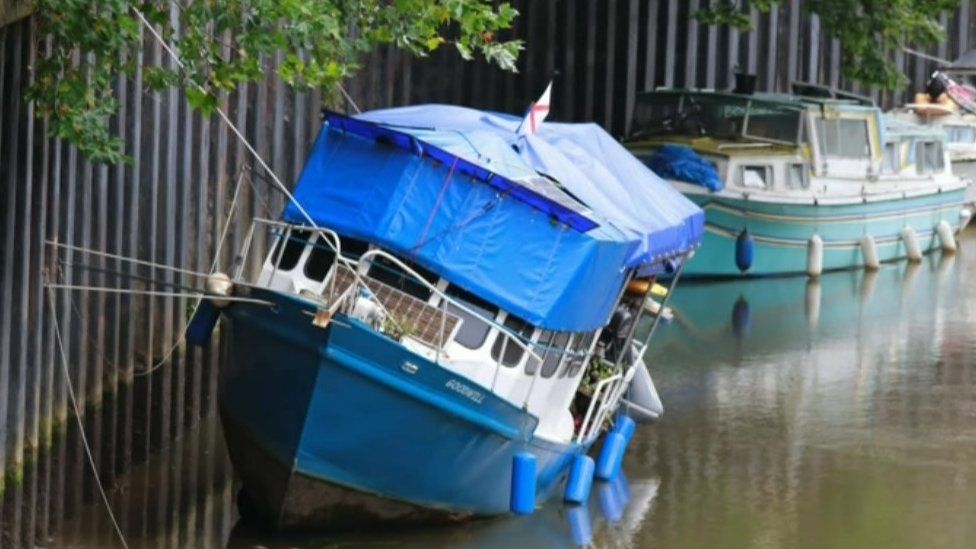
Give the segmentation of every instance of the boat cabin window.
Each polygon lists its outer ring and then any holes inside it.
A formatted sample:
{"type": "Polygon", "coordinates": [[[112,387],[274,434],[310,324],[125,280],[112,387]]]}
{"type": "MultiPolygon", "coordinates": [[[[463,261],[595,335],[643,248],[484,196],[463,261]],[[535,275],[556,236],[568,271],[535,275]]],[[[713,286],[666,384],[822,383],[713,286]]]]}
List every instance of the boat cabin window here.
{"type": "Polygon", "coordinates": [[[740,186],[747,188],[760,189],[765,189],[771,186],[772,182],[772,173],[771,166],[765,165],[752,165],[748,166],[740,166],[739,181],[740,186]]]}
{"type": "MultiPolygon", "coordinates": [[[[317,235],[312,244],[312,249],[304,265],[304,273],[307,278],[321,282],[326,278],[335,261],[335,254],[330,241],[317,235]]],[[[357,259],[370,248],[368,242],[348,237],[339,236],[340,252],[344,258],[357,259]]]]}
{"type": "Polygon", "coordinates": [[[461,325],[456,334],[454,340],[461,345],[469,349],[479,349],[484,343],[490,330],[490,325],[482,318],[494,318],[499,311],[498,307],[455,285],[451,284],[447,288],[445,293],[455,299],[462,302],[481,316],[474,315],[452,304],[448,304],[448,310],[461,319],[461,325]]]}
{"type": "Polygon", "coordinates": [[[369,250],[369,243],[366,241],[344,236],[340,236],[341,252],[342,256],[349,259],[357,260],[369,250]]]}
{"type": "Polygon", "coordinates": [[[565,353],[571,334],[570,332],[556,332],[545,352],[543,360],[541,375],[544,378],[550,378],[557,372],[565,353]]]}
{"type": "Polygon", "coordinates": [[[818,118],[816,124],[820,148],[825,156],[850,159],[870,159],[871,153],[868,126],[867,120],[843,118],[833,119],[826,119],[818,118]]]}
{"type": "Polygon", "coordinates": [[[309,256],[304,265],[304,273],[307,278],[321,282],[325,279],[334,263],[336,255],[331,242],[327,241],[319,236],[315,240],[312,244],[312,249],[309,256]]]}
{"type": "Polygon", "coordinates": [[[590,332],[585,334],[577,334],[571,348],[571,355],[561,375],[572,377],[576,376],[586,363],[588,353],[595,337],[597,332],[590,332]]]}
{"type": "Polygon", "coordinates": [[[964,125],[945,125],[943,127],[949,137],[949,141],[953,143],[958,143],[969,144],[976,143],[976,128],[964,125]]]}
{"type": "Polygon", "coordinates": [[[921,175],[926,174],[941,173],[944,168],[944,158],[941,142],[935,141],[918,141],[916,144],[916,167],[917,173],[921,175]]]}
{"type": "MultiPolygon", "coordinates": [[[[367,275],[372,278],[421,300],[426,301],[432,296],[433,292],[430,288],[385,257],[373,257],[367,275]]],[[[439,278],[436,274],[410,260],[397,256],[397,258],[426,280],[432,285],[436,285],[439,278]]]]}
{"type": "MultiPolygon", "coordinates": [[[[499,334],[495,339],[491,352],[492,358],[497,361],[501,355],[501,363],[506,366],[513,367],[520,363],[524,354],[523,348],[512,341],[512,338],[499,334]]],[[[528,342],[531,338],[534,331],[534,327],[526,321],[513,314],[508,314],[504,322],[504,326],[522,338],[523,343],[528,342]]]]}
{"type": "Polygon", "coordinates": [[[809,171],[807,165],[803,163],[792,163],[788,165],[787,176],[787,186],[791,189],[808,189],[810,184],[809,177],[809,171]]]}
{"type": "MultiPolygon", "coordinates": [[[[550,346],[556,334],[556,332],[548,330],[541,330],[538,338],[533,347],[536,354],[544,360],[546,356],[546,352],[550,346]]],[[[525,373],[528,375],[534,375],[539,367],[541,362],[534,360],[528,360],[525,366],[525,373]]]]}
{"type": "Polygon", "coordinates": [[[750,106],[744,136],[779,142],[796,143],[799,139],[802,118],[797,111],[759,102],[750,102],[750,106]]]}
{"type": "Polygon", "coordinates": [[[899,143],[897,142],[890,142],[885,144],[883,152],[881,170],[881,174],[896,174],[900,172],[899,143]]]}
{"type": "Polygon", "coordinates": [[[281,271],[289,271],[295,268],[299,261],[313,232],[306,230],[294,230],[290,231],[284,230],[279,235],[271,256],[272,262],[277,262],[276,268],[281,271]]]}

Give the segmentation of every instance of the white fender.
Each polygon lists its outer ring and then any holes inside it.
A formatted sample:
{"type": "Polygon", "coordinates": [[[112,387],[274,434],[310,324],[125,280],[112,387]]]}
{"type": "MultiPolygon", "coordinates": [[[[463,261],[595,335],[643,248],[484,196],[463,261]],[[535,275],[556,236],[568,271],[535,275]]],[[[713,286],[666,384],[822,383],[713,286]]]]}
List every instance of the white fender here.
{"type": "Polygon", "coordinates": [[[915,233],[912,228],[906,226],[900,231],[900,235],[904,243],[908,259],[913,262],[920,262],[922,259],[922,254],[915,233]]]}
{"type": "Polygon", "coordinates": [[[960,220],[960,224],[958,228],[958,232],[966,228],[970,222],[973,216],[972,208],[968,207],[965,207],[960,210],[959,216],[960,220]]]}
{"type": "Polygon", "coordinates": [[[639,423],[648,423],[657,420],[664,412],[664,408],[658,393],[645,364],[641,362],[635,365],[635,372],[629,388],[622,400],[627,415],[639,423]]]}
{"type": "Polygon", "coordinates": [[[936,226],[936,232],[939,238],[942,250],[947,253],[954,253],[957,248],[957,244],[952,229],[947,221],[941,220],[936,226]]]}
{"type": "Polygon", "coordinates": [[[872,270],[877,270],[880,266],[875,241],[871,235],[863,235],[861,238],[860,243],[865,269],[872,270]]]}
{"type": "Polygon", "coordinates": [[[823,267],[823,242],[820,236],[815,234],[809,239],[808,250],[808,274],[812,277],[818,277],[822,273],[823,267]]]}
{"type": "Polygon", "coordinates": [[[230,300],[220,298],[224,297],[229,297],[233,292],[233,284],[229,276],[221,272],[217,272],[208,276],[205,284],[207,293],[211,296],[210,299],[217,308],[223,308],[230,304],[230,300]]]}

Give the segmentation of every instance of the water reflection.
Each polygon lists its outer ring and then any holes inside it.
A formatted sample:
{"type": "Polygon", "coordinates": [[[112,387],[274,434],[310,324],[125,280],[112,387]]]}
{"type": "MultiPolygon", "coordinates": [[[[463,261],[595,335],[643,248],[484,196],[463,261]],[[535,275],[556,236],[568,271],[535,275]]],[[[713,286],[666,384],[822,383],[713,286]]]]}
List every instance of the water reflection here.
{"type": "Polygon", "coordinates": [[[958,256],[931,255],[919,265],[887,265],[875,273],[855,272],[828,274],[818,281],[775,279],[681,287],[673,300],[677,320],[662,330],[650,360],[668,414],[655,430],[645,430],[625,465],[630,475],[655,474],[662,480],[660,494],[637,539],[637,546],[657,547],[972,547],[976,538],[976,386],[976,292],[969,276],[976,266],[976,240],[967,233],[958,256]]]}
{"type": "MultiPolygon", "coordinates": [[[[966,234],[957,256],[931,255],[919,265],[887,265],[875,273],[849,272],[824,275],[819,281],[791,278],[682,286],[672,302],[676,320],[660,329],[649,361],[668,412],[656,427],[638,430],[625,461],[626,477],[595,486],[587,507],[548,505],[531,517],[468,522],[454,527],[403,532],[290,538],[266,536],[237,521],[232,483],[215,424],[206,427],[131,475],[112,501],[126,515],[125,526],[133,546],[335,547],[573,547],[718,547],[729,548],[806,547],[969,548],[976,539],[976,336],[976,293],[970,273],[976,272],[976,234],[966,234]]],[[[112,540],[101,509],[96,506],[66,528],[67,535],[50,545],[99,546],[112,540]]]]}

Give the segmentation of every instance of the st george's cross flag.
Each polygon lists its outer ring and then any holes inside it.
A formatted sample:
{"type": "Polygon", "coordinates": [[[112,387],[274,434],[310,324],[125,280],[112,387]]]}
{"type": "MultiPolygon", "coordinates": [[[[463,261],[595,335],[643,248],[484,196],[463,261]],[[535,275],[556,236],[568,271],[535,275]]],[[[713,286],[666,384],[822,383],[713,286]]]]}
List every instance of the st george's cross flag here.
{"type": "Polygon", "coordinates": [[[525,117],[519,127],[518,132],[520,136],[535,134],[538,129],[549,113],[550,109],[550,101],[552,85],[551,80],[545,90],[537,101],[531,104],[525,117]]]}

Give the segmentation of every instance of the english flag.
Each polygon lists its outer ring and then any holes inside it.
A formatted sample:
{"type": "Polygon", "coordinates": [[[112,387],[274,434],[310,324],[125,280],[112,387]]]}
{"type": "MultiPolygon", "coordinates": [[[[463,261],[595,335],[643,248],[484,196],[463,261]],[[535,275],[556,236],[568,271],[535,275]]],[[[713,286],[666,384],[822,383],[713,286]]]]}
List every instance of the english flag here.
{"type": "Polygon", "coordinates": [[[549,113],[550,109],[550,100],[551,94],[552,82],[551,80],[544,92],[537,101],[531,104],[525,117],[519,127],[518,135],[522,136],[526,135],[535,134],[538,129],[549,113]]]}

